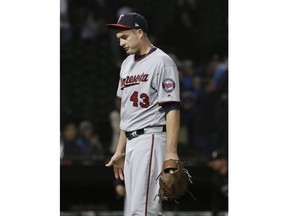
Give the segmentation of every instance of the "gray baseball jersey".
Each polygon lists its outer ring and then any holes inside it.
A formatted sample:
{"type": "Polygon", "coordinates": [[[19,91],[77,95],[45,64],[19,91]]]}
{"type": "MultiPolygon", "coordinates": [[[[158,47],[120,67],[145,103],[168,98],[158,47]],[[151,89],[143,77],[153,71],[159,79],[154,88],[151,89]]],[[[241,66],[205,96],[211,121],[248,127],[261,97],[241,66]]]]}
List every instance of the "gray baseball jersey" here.
{"type": "Polygon", "coordinates": [[[179,76],[177,68],[173,60],[165,53],[161,49],[154,47],[149,53],[143,57],[136,60],[134,55],[129,55],[123,62],[121,66],[119,85],[117,91],[117,96],[121,98],[121,117],[120,128],[124,131],[132,131],[148,127],[162,125],[166,125],[165,113],[160,104],[171,102],[180,102],[179,89],[179,76]]]}

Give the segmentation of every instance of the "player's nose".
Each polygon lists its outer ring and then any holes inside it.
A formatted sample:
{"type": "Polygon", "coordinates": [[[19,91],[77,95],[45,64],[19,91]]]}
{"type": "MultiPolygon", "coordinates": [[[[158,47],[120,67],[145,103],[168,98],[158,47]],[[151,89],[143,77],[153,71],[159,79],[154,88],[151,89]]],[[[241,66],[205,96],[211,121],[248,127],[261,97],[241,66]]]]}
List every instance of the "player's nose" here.
{"type": "Polygon", "coordinates": [[[123,47],[124,47],[125,43],[124,44],[123,40],[120,39],[120,46],[123,47]]]}

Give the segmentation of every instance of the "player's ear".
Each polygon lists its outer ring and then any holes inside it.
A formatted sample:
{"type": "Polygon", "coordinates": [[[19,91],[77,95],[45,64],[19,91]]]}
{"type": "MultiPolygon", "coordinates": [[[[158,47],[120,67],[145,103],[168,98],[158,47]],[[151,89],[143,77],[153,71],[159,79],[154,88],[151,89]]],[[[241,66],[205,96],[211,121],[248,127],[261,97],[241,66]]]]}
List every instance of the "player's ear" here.
{"type": "Polygon", "coordinates": [[[142,29],[137,29],[137,33],[140,39],[142,39],[145,33],[142,29]]]}

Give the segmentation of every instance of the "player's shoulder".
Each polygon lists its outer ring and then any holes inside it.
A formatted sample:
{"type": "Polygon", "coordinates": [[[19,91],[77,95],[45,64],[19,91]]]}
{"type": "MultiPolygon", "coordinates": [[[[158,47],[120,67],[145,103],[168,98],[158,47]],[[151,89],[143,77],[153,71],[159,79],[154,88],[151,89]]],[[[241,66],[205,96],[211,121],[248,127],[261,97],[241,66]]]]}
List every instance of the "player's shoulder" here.
{"type": "Polygon", "coordinates": [[[165,65],[173,65],[174,67],[175,63],[171,57],[169,55],[159,48],[157,48],[157,50],[155,52],[155,56],[157,56],[157,58],[153,58],[157,61],[159,61],[159,63],[161,63],[165,65]]]}

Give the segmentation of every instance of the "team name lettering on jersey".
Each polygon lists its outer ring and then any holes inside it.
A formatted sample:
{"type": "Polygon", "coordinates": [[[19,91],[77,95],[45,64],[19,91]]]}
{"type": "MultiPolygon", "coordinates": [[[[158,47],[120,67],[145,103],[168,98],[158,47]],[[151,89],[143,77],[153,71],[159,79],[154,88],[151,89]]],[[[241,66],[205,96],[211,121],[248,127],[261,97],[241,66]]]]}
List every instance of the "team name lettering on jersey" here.
{"type": "Polygon", "coordinates": [[[148,78],[149,74],[145,74],[143,73],[140,75],[128,76],[125,78],[121,78],[121,90],[122,90],[127,87],[133,86],[134,85],[138,85],[142,82],[147,82],[148,80],[148,78]]]}

